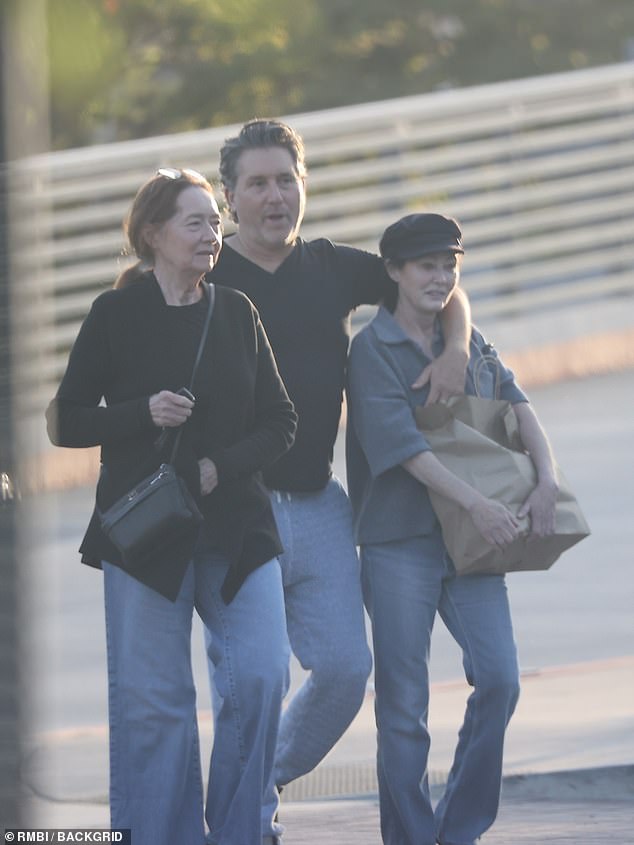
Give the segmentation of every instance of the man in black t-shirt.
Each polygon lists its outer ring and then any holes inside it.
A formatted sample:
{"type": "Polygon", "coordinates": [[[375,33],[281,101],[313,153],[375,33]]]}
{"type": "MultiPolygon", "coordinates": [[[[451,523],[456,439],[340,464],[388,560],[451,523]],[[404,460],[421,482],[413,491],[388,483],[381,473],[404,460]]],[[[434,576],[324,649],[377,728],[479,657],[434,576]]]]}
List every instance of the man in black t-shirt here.
{"type": "MultiPolygon", "coordinates": [[[[340,738],[360,708],[372,662],[366,640],[358,560],[353,539],[349,502],[341,485],[332,475],[333,450],[340,418],[350,331],[349,314],[357,305],[378,303],[391,283],[378,256],[322,239],[306,242],[298,235],[304,212],[306,175],[302,139],[289,127],[277,121],[256,120],[245,124],[238,136],[227,140],[221,151],[220,168],[229,210],[238,226],[236,234],[228,237],[212,276],[213,282],[243,290],[257,307],[273,349],[280,372],[299,417],[295,445],[265,476],[285,551],[280,560],[284,584],[288,632],[292,650],[309,675],[282,715],[277,746],[276,781],[278,788],[313,769],[340,738]]],[[[418,380],[421,386],[431,380],[430,401],[462,391],[468,352],[469,307],[462,291],[448,306],[445,323],[446,351],[418,380]]],[[[268,818],[263,824],[264,841],[274,842],[281,829],[268,818]]]]}

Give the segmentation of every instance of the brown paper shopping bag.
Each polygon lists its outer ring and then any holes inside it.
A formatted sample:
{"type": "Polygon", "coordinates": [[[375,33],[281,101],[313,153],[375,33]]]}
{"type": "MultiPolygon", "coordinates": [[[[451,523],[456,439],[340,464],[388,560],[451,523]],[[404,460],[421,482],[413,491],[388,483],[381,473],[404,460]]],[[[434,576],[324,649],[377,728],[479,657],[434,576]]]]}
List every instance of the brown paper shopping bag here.
{"type": "MultiPolygon", "coordinates": [[[[463,395],[451,399],[447,405],[432,405],[415,409],[417,424],[429,442],[434,454],[445,467],[486,496],[503,503],[516,515],[536,483],[536,473],[530,457],[522,450],[516,418],[511,405],[507,401],[463,395]]],[[[556,509],[556,527],[553,536],[528,540],[529,519],[523,519],[524,535],[502,550],[488,544],[479,533],[468,513],[457,504],[429,489],[430,500],[441,525],[444,541],[458,574],[497,573],[524,570],[548,569],[565,550],[589,535],[590,529],[566,480],[557,466],[559,493],[556,509]]]]}

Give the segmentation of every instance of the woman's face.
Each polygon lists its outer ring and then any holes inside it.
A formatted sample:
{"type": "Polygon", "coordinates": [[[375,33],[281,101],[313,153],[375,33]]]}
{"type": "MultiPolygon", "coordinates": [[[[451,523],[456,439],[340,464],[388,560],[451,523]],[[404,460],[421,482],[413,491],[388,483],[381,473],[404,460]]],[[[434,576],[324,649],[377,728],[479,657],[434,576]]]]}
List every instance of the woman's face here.
{"type": "Polygon", "coordinates": [[[175,214],[162,225],[150,231],[148,239],[154,253],[155,267],[161,267],[178,277],[189,276],[197,278],[212,269],[218,257],[222,243],[222,229],[220,213],[214,197],[206,190],[200,186],[192,185],[183,190],[178,196],[175,214]]]}
{"type": "Polygon", "coordinates": [[[440,312],[446,305],[459,281],[460,272],[458,256],[451,251],[426,255],[406,261],[401,268],[388,264],[388,273],[398,286],[397,309],[411,310],[421,314],[435,314],[440,312]]]}

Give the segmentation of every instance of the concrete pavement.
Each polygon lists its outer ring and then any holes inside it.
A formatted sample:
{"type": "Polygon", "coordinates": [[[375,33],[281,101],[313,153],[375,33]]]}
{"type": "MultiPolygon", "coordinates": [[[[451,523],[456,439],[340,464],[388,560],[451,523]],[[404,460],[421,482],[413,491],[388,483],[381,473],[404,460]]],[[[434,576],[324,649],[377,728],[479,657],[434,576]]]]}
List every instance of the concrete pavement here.
{"type": "MultiPolygon", "coordinates": [[[[572,800],[552,795],[544,795],[537,799],[504,795],[497,822],[482,839],[482,845],[585,845],[630,845],[634,842],[632,804],[632,792],[628,801],[604,801],[588,800],[592,793],[587,792],[572,800]]],[[[348,801],[311,802],[283,805],[283,820],[287,827],[283,845],[315,845],[322,842],[331,845],[382,845],[378,826],[378,808],[376,800],[348,801]]],[[[632,784],[632,771],[607,771],[601,774],[607,784],[627,777],[632,784]]],[[[562,775],[561,781],[564,785],[573,783],[571,775],[562,775]]]]}
{"type": "MultiPolygon", "coordinates": [[[[545,842],[596,845],[634,843],[634,717],[633,712],[634,656],[550,668],[523,676],[521,700],[508,732],[502,807],[496,826],[483,838],[484,845],[540,845],[545,842]]],[[[321,842],[337,845],[380,845],[374,764],[373,696],[370,689],[362,709],[349,731],[315,772],[286,787],[281,816],[286,829],[283,845],[305,845],[321,842]]],[[[107,827],[107,726],[103,725],[54,731],[33,738],[33,749],[24,772],[31,795],[33,824],[42,827],[107,827]]],[[[442,789],[468,689],[461,681],[433,684],[430,720],[433,741],[430,762],[432,789],[436,797],[442,789]]],[[[199,711],[203,749],[208,754],[212,738],[210,711],[199,711]]]]}
{"type": "MultiPolygon", "coordinates": [[[[629,782],[630,794],[628,800],[594,800],[590,792],[580,793],[576,799],[561,798],[555,793],[536,799],[504,795],[496,823],[482,839],[482,845],[611,845],[630,845],[634,844],[632,802],[632,769],[627,771],[615,770],[595,774],[595,784],[601,777],[605,784],[629,782]]],[[[381,845],[377,801],[373,797],[357,800],[308,801],[282,804],[282,820],[286,828],[283,840],[285,845],[381,845]]],[[[97,825],[91,812],[78,805],[63,817],[63,826],[81,827],[97,825]]],[[[561,777],[562,784],[572,784],[574,780],[568,773],[561,777]]]]}

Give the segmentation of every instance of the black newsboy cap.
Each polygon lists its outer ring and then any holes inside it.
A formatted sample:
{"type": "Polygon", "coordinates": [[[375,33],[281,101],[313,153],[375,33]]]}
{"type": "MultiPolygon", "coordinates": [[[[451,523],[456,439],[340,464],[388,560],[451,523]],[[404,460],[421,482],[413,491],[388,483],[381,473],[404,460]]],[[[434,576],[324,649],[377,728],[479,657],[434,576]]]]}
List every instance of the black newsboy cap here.
{"type": "Polygon", "coordinates": [[[389,226],[383,234],[379,246],[381,256],[388,259],[405,260],[416,258],[426,254],[450,251],[456,253],[465,253],[461,241],[462,233],[455,219],[434,213],[418,213],[405,216],[389,226]]]}

